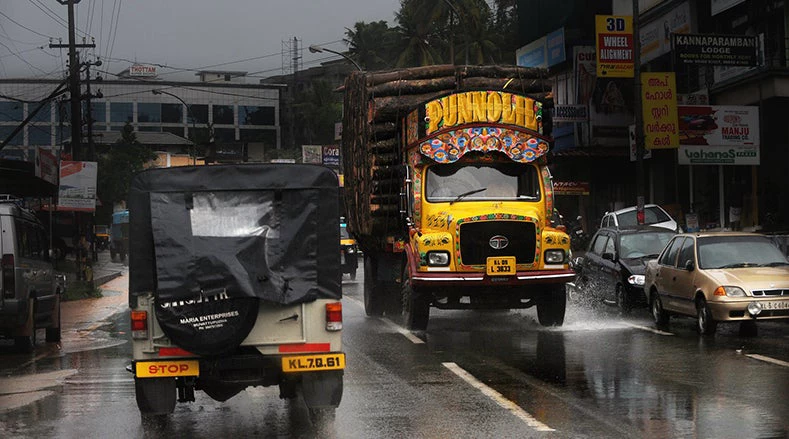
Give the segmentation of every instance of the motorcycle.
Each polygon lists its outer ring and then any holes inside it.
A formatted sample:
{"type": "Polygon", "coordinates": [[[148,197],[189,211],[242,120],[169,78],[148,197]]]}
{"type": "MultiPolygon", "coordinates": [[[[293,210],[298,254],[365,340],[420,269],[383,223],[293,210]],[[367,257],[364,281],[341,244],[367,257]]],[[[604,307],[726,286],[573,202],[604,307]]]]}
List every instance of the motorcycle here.
{"type": "Polygon", "coordinates": [[[571,250],[586,250],[590,238],[583,228],[581,222],[582,216],[577,216],[575,221],[570,221],[568,225],[568,231],[570,236],[571,250]]]}

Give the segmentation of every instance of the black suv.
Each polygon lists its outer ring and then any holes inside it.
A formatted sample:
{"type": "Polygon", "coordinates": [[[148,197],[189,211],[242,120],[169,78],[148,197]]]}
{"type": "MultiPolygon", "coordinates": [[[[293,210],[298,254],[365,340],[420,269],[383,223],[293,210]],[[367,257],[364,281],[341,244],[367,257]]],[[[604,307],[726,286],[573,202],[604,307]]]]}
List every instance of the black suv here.
{"type": "Polygon", "coordinates": [[[676,233],[665,228],[649,226],[628,228],[601,228],[594,235],[584,256],[576,258],[573,262],[576,273],[575,283],[567,284],[571,299],[596,304],[601,302],[608,305],[616,306],[624,313],[629,312],[631,308],[646,305],[643,291],[645,266],[648,260],[655,259],[665,246],[676,233]]]}

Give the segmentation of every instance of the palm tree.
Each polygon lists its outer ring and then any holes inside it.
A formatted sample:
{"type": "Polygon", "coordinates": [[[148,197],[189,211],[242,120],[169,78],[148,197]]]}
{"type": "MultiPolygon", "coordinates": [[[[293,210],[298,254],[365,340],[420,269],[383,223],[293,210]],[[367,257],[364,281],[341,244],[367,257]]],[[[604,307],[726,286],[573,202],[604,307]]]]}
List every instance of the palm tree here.
{"type": "Polygon", "coordinates": [[[397,58],[396,67],[420,66],[437,64],[442,62],[441,50],[443,45],[440,36],[440,31],[443,27],[441,12],[442,8],[438,7],[439,3],[433,0],[401,0],[401,10],[396,13],[398,42],[399,54],[397,58]]]}
{"type": "Polygon", "coordinates": [[[354,59],[366,70],[373,70],[391,67],[393,63],[392,46],[394,32],[384,20],[369,23],[361,22],[357,22],[352,29],[346,27],[346,37],[343,41],[349,46],[348,52],[350,57],[354,59]]]}

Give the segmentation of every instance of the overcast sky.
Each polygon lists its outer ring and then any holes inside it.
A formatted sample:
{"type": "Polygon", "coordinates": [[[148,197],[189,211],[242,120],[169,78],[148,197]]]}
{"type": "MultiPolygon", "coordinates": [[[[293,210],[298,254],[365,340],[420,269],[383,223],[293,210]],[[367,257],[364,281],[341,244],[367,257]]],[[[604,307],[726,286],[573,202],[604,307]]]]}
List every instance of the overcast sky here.
{"type": "MultiPolygon", "coordinates": [[[[352,28],[355,22],[384,20],[392,24],[395,10],[399,9],[400,0],[227,0],[223,1],[187,0],[83,0],[76,6],[78,43],[85,34],[95,38],[96,49],[82,49],[105,60],[100,69],[117,74],[133,62],[164,65],[178,69],[199,69],[245,71],[258,78],[281,74],[283,41],[301,40],[304,69],[319,64],[321,60],[336,59],[336,54],[311,54],[306,48],[313,43],[338,51],[344,51],[348,47],[341,41],[345,36],[345,27],[352,28]],[[249,58],[259,58],[252,61],[229,63],[249,58]]],[[[0,78],[62,77],[68,56],[67,49],[49,49],[49,37],[67,43],[67,7],[54,0],[0,0],[0,78]]],[[[159,75],[164,79],[195,80],[194,73],[159,67],[159,75]]]]}

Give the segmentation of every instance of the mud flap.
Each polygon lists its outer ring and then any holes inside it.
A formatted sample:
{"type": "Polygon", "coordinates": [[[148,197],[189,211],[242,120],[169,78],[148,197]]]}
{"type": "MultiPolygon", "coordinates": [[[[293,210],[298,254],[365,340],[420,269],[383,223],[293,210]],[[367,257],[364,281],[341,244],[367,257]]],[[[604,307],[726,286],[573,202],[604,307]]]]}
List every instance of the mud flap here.
{"type": "Polygon", "coordinates": [[[340,404],[343,392],[343,371],[326,371],[320,372],[306,373],[302,375],[301,385],[302,395],[306,405],[309,409],[331,407],[336,407],[340,404]]]}
{"type": "Polygon", "coordinates": [[[176,382],[175,378],[135,378],[135,389],[137,405],[142,415],[161,415],[173,413],[176,403],[176,382]]]}

